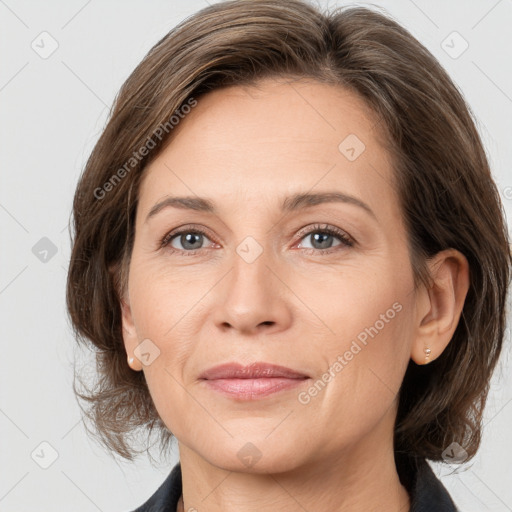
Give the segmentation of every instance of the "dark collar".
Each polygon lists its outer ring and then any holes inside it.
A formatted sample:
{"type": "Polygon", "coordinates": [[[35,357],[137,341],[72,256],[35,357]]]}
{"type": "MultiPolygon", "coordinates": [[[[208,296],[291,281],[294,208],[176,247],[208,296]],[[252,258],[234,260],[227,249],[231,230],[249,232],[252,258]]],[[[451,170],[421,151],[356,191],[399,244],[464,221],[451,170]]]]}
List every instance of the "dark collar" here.
{"type": "Polygon", "coordinates": [[[441,482],[435,475],[427,461],[423,458],[397,457],[396,460],[397,469],[401,482],[407,490],[411,499],[411,505],[410,512],[457,512],[457,509],[448,492],[441,482]]]}
{"type": "MultiPolygon", "coordinates": [[[[409,459],[397,460],[397,469],[402,483],[408,491],[411,498],[411,507],[409,512],[458,512],[446,489],[434,474],[428,463],[423,459],[409,459]]],[[[132,512],[176,512],[177,504],[182,492],[182,479],[180,462],[174,466],[166,479],[152,496],[142,505],[132,512]]]]}

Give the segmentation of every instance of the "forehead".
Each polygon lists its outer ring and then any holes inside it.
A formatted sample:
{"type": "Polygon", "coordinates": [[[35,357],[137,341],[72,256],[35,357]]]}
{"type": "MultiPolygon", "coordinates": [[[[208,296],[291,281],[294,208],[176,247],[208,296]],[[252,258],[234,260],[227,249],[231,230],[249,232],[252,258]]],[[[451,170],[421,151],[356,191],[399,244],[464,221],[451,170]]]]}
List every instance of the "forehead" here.
{"type": "Polygon", "coordinates": [[[351,194],[369,196],[383,191],[383,185],[387,185],[391,194],[392,175],[390,158],[381,141],[376,116],[356,94],[339,86],[310,81],[284,82],[269,79],[258,83],[256,87],[235,86],[218,89],[200,97],[197,104],[173,130],[171,142],[146,169],[139,196],[141,210],[147,211],[154,202],[167,194],[194,195],[216,198],[220,201],[236,198],[243,199],[244,204],[260,204],[274,197],[315,188],[325,190],[335,188],[351,194]]]}

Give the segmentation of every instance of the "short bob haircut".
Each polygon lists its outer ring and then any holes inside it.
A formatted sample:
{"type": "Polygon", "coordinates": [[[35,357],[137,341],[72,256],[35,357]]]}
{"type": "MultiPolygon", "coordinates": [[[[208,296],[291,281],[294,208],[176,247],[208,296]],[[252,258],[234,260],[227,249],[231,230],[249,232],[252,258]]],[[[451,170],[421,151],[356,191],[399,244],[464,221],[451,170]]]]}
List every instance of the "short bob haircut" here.
{"type": "Polygon", "coordinates": [[[461,317],[453,338],[441,356],[427,366],[410,361],[400,391],[394,438],[395,454],[441,460],[443,450],[456,441],[468,452],[468,459],[475,455],[481,440],[482,417],[492,375],[502,348],[505,332],[507,293],[512,262],[503,208],[473,116],[462,95],[435,58],[411,34],[387,15],[362,7],[338,7],[326,14],[302,0],[229,0],[205,8],[184,20],[167,34],[147,54],[119,90],[106,126],[90,156],[77,185],[72,211],[74,232],[66,293],[67,306],[76,339],[95,352],[97,373],[93,383],[73,386],[84,416],[93,423],[92,433],[110,450],[129,460],[146,449],[135,451],[135,433],[156,433],[163,451],[174,437],[159,417],[142,372],[131,370],[123,343],[120,300],[126,288],[139,187],[145,168],[172,139],[172,126],[208,91],[230,85],[255,86],[264,78],[309,79],[346,88],[362,98],[378,118],[378,129],[392,159],[397,192],[407,229],[411,262],[416,286],[429,283],[428,258],[449,247],[464,253],[470,265],[470,286],[461,317]]]}

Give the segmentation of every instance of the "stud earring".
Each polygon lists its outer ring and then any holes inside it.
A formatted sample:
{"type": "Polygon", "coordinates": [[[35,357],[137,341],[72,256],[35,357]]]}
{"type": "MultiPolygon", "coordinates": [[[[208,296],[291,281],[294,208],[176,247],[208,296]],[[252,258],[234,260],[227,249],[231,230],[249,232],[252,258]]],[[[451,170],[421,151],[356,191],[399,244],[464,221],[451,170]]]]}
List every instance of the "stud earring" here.
{"type": "Polygon", "coordinates": [[[133,357],[129,357],[128,359],[128,363],[131,368],[133,369],[133,365],[134,359],[133,357]]]}
{"type": "Polygon", "coordinates": [[[430,357],[431,353],[431,349],[429,348],[425,348],[424,353],[425,351],[425,363],[427,363],[430,357]]]}

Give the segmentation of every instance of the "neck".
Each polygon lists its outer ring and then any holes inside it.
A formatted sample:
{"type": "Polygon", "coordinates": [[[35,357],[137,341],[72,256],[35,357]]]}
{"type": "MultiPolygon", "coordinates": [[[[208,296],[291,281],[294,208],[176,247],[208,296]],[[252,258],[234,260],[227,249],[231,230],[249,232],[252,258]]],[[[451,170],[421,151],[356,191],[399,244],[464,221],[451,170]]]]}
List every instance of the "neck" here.
{"type": "Polygon", "coordinates": [[[295,512],[299,510],[335,510],[339,512],[366,512],[373,509],[382,512],[410,512],[409,494],[401,484],[396,469],[392,447],[377,443],[373,446],[358,446],[306,464],[278,474],[266,473],[261,474],[227,471],[207,462],[195,452],[180,443],[180,458],[182,471],[183,493],[177,512],[192,509],[200,510],[207,508],[209,512],[242,512],[256,509],[260,512],[295,512]]]}

